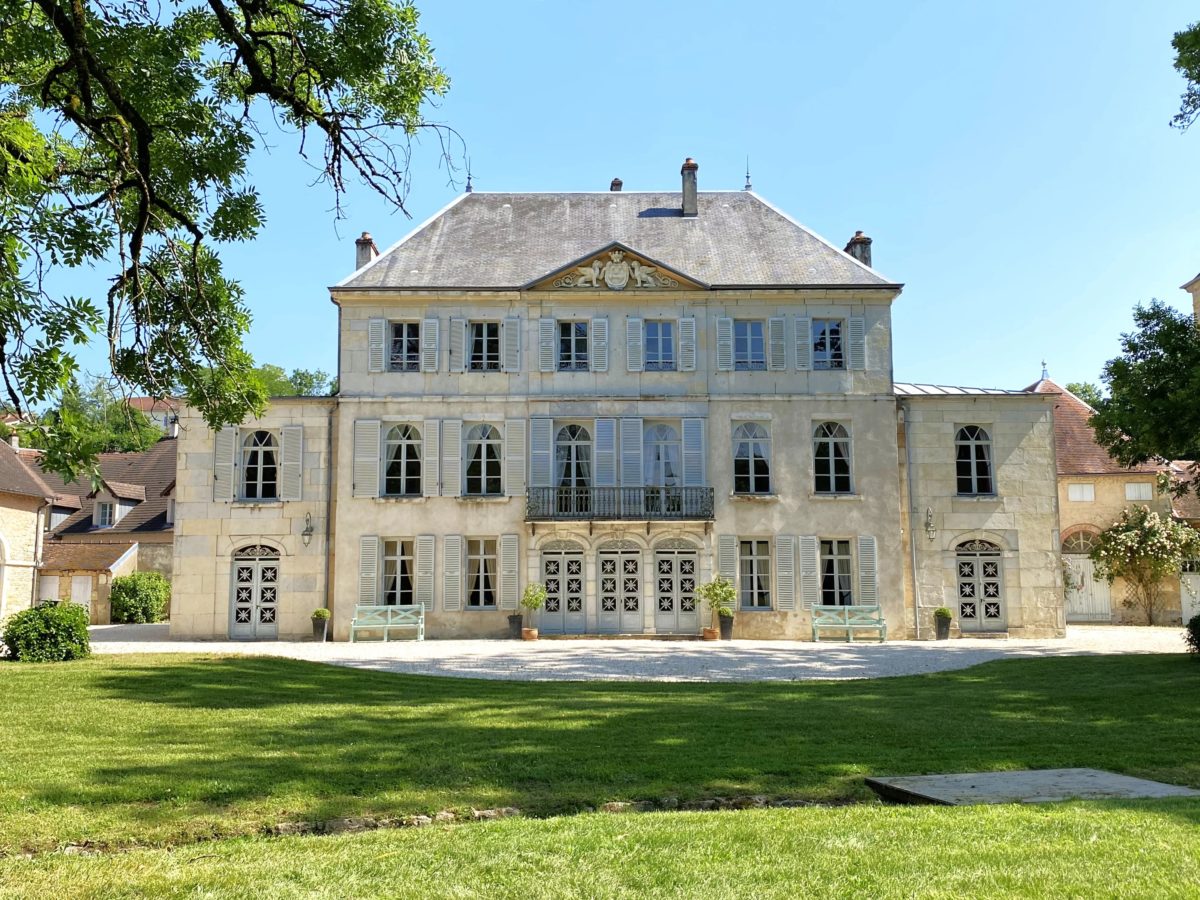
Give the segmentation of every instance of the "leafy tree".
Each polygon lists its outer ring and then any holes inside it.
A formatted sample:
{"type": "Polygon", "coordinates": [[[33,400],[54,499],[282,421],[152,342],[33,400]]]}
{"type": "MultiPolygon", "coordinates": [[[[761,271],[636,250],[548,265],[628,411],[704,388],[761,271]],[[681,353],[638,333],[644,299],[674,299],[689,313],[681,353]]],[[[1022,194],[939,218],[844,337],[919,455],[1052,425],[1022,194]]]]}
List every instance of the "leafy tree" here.
{"type": "Polygon", "coordinates": [[[1100,534],[1097,545],[1090,554],[1097,575],[1112,584],[1116,578],[1124,579],[1129,590],[1122,604],[1128,608],[1141,610],[1146,616],[1147,624],[1154,625],[1162,604],[1162,587],[1165,579],[1178,577],[1184,560],[1200,553],[1200,534],[1185,524],[1162,517],[1145,505],[1124,508],[1118,521],[1100,534]]]}
{"type": "Polygon", "coordinates": [[[269,397],[302,396],[327,396],[332,393],[330,376],[322,370],[314,370],[294,369],[289,376],[282,367],[270,364],[266,364],[254,369],[254,375],[260,382],[265,395],[269,397]]]}
{"type": "MultiPolygon", "coordinates": [[[[57,401],[78,370],[75,350],[103,331],[113,374],[125,392],[162,397],[177,387],[213,428],[238,421],[262,408],[265,397],[241,340],[250,318],[240,285],[223,271],[218,251],[227,242],[252,240],[264,224],[264,213],[246,165],[272,121],[298,134],[300,152],[332,190],[338,215],[348,184],[359,180],[404,211],[412,138],[432,128],[448,161],[451,130],[425,122],[421,111],[450,85],[418,24],[418,12],[404,0],[180,0],[166,5],[140,0],[0,0],[0,392],[20,412],[57,401]],[[97,297],[58,296],[48,275],[57,267],[106,267],[109,288],[97,297]]],[[[94,462],[69,430],[41,426],[51,465],[68,469],[94,462]]]]}
{"type": "Polygon", "coordinates": [[[1176,33],[1171,44],[1176,52],[1175,67],[1185,79],[1186,87],[1181,99],[1180,111],[1172,120],[1172,125],[1184,131],[1200,116],[1200,22],[1191,25],[1186,30],[1176,33]]]}
{"type": "Polygon", "coordinates": [[[147,449],[163,437],[162,431],[143,413],[130,407],[113,389],[107,380],[96,378],[81,386],[74,378],[63,392],[61,404],[39,417],[38,427],[25,431],[29,445],[51,453],[59,447],[59,443],[48,439],[47,435],[64,435],[69,437],[72,446],[91,456],[104,452],[139,451],[147,449]]]}
{"type": "Polygon", "coordinates": [[[1097,408],[1102,400],[1102,395],[1100,387],[1090,382],[1070,382],[1066,386],[1067,390],[1086,403],[1094,409],[1097,408]]]}

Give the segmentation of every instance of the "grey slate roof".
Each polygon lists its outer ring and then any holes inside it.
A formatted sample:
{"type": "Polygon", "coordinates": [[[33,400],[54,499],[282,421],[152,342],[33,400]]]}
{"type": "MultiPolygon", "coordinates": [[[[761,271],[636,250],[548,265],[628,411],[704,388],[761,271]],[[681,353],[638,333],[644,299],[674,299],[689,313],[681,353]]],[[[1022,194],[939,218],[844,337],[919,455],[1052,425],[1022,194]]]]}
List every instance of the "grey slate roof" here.
{"type": "Polygon", "coordinates": [[[340,289],[519,289],[564,266],[618,242],[701,283],[715,287],[784,286],[887,287],[894,284],[803,227],[749,191],[700,192],[697,217],[681,216],[681,193],[607,192],[581,193],[470,193],[464,195],[374,261],[335,286],[340,289]]]}

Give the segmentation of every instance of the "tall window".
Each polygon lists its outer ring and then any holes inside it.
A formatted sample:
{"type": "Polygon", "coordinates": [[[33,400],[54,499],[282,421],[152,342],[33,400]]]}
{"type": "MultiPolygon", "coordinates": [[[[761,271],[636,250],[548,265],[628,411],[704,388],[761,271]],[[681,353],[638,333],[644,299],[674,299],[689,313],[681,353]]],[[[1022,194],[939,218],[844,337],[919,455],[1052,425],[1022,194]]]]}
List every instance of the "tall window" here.
{"type": "Polygon", "coordinates": [[[498,430],[491,425],[481,424],[473,427],[468,431],[466,442],[467,459],[465,493],[474,496],[489,496],[502,494],[502,443],[498,430]]]}
{"type": "Polygon", "coordinates": [[[591,462],[591,435],[584,426],[572,424],[560,428],[555,437],[555,482],[558,488],[556,500],[557,509],[561,513],[585,513],[591,510],[592,467],[591,462]]]}
{"type": "Polygon", "coordinates": [[[765,323],[760,320],[734,320],[734,362],[736,370],[766,370],[764,327],[765,323]]]}
{"type": "Polygon", "coordinates": [[[822,540],[820,544],[821,604],[828,606],[849,605],[853,603],[851,568],[852,561],[849,540],[822,540]]]}
{"type": "Polygon", "coordinates": [[[743,423],[736,427],[733,434],[734,492],[741,494],[767,494],[771,493],[769,436],[765,428],[757,423],[743,423]]]}
{"type": "Polygon", "coordinates": [[[413,541],[409,539],[383,540],[383,572],[382,601],[384,605],[393,605],[410,606],[416,604],[414,586],[414,560],[413,541]]]}
{"type": "Polygon", "coordinates": [[[843,321],[836,319],[814,319],[812,321],[812,368],[818,370],[845,369],[842,335],[843,331],[843,321]]]}
{"type": "Polygon", "coordinates": [[[558,366],[559,370],[570,371],[588,370],[589,366],[588,343],[588,324],[585,320],[575,322],[559,322],[559,347],[558,366]]]}
{"type": "Polygon", "coordinates": [[[672,371],[676,369],[674,334],[674,321],[647,320],[644,324],[645,367],[646,371],[672,371]]]}
{"type": "Polygon", "coordinates": [[[468,608],[494,608],[496,604],[497,560],[496,539],[472,539],[468,538],[467,543],[467,585],[468,591],[467,604],[468,608]]]}
{"type": "Polygon", "coordinates": [[[420,370],[420,324],[416,322],[393,322],[391,326],[391,350],[389,360],[389,371],[413,372],[420,370]]]}
{"type": "Polygon", "coordinates": [[[500,371],[500,324],[496,322],[471,322],[469,326],[470,354],[468,367],[470,371],[500,371]]]}
{"type": "Polygon", "coordinates": [[[819,494],[852,494],[850,454],[850,437],[844,426],[837,423],[827,422],[817,425],[814,431],[814,468],[815,478],[814,491],[819,494]]]}
{"type": "Polygon", "coordinates": [[[259,430],[248,433],[242,443],[242,498],[248,499],[272,500],[278,498],[278,446],[275,436],[267,431],[259,430]]]}
{"type": "Polygon", "coordinates": [[[741,609],[757,609],[770,608],[770,563],[769,540],[744,540],[739,542],[739,598],[741,609]]]}
{"type": "Polygon", "coordinates": [[[987,432],[981,427],[972,425],[960,428],[956,435],[956,461],[957,491],[960,496],[977,496],[994,494],[994,482],[992,464],[992,451],[991,440],[987,432]]]}
{"type": "Polygon", "coordinates": [[[666,487],[681,485],[680,457],[681,453],[681,445],[677,431],[669,425],[659,424],[646,428],[644,440],[644,467],[645,485],[666,487]]]}
{"type": "Polygon", "coordinates": [[[387,496],[417,496],[422,493],[421,474],[421,434],[417,428],[408,424],[399,424],[388,429],[385,436],[384,449],[384,480],[383,493],[387,496]]]}

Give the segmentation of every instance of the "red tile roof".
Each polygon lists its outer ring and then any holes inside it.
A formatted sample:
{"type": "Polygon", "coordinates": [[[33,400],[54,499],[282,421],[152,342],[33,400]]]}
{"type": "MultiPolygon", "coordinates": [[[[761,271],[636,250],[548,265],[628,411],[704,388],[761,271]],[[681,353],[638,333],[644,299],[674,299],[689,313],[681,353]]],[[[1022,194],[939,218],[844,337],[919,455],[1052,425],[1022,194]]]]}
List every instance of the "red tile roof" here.
{"type": "Polygon", "coordinates": [[[1043,378],[1025,390],[1045,394],[1061,394],[1054,407],[1054,430],[1058,475],[1153,474],[1161,470],[1162,466],[1149,463],[1127,468],[1120,465],[1095,439],[1094,432],[1088,421],[1094,411],[1089,405],[1062,387],[1048,379],[1043,378]]]}
{"type": "Polygon", "coordinates": [[[19,452],[6,443],[0,442],[0,492],[45,499],[49,499],[54,496],[54,491],[40,476],[35,466],[28,465],[19,452]]]}
{"type": "Polygon", "coordinates": [[[41,571],[66,571],[70,570],[91,571],[111,571],[113,565],[132,547],[136,546],[136,542],[106,543],[91,542],[81,543],[65,543],[57,541],[49,541],[43,546],[41,571]]]}

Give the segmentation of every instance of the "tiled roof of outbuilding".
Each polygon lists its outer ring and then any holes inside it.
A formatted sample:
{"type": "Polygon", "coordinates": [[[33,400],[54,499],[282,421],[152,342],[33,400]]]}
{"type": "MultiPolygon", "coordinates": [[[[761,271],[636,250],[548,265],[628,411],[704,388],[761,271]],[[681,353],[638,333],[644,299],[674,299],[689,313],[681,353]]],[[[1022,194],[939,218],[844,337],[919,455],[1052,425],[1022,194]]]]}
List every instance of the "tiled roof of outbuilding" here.
{"type": "Polygon", "coordinates": [[[1096,441],[1094,432],[1088,421],[1095,410],[1076,396],[1047,378],[1043,378],[1026,389],[1032,393],[1059,394],[1054,411],[1054,427],[1058,475],[1151,474],[1158,472],[1161,467],[1150,463],[1124,468],[1096,441]]]}
{"type": "Polygon", "coordinates": [[[0,492],[47,499],[54,495],[54,491],[40,476],[34,467],[28,465],[18,452],[6,443],[1,443],[0,448],[0,492]]]}
{"type": "Polygon", "coordinates": [[[112,567],[131,547],[136,546],[135,542],[104,543],[96,542],[84,542],[68,543],[49,541],[43,545],[41,571],[111,571],[112,567]]]}

